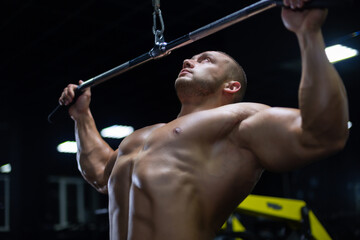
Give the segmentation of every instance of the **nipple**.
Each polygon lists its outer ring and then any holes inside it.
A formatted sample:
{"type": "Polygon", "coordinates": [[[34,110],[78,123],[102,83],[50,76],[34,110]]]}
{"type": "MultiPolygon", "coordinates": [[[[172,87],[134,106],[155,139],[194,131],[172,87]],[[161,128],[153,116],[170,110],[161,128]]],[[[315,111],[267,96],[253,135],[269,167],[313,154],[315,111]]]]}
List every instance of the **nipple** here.
{"type": "Polygon", "coordinates": [[[183,130],[179,127],[177,127],[172,131],[177,135],[179,135],[182,131],[183,130]]]}

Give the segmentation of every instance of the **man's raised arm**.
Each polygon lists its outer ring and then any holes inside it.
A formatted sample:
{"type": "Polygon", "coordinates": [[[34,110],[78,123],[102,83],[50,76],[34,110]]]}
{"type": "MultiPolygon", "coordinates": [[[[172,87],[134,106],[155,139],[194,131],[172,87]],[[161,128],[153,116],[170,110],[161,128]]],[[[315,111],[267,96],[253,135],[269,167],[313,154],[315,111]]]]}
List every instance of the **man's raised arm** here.
{"type": "MultiPolygon", "coordinates": [[[[268,108],[259,112],[241,123],[239,129],[239,136],[243,143],[256,155],[263,166],[270,170],[279,171],[290,170],[307,164],[317,159],[323,158],[343,148],[348,136],[347,124],[348,120],[348,109],[346,91],[339,75],[332,64],[328,61],[325,51],[325,46],[321,30],[322,25],[327,15],[327,10],[317,9],[298,11],[293,11],[289,9],[283,9],[282,16],[285,27],[295,33],[299,42],[302,60],[302,75],[299,90],[299,109],[275,108],[268,108]]],[[[295,8],[297,1],[290,0],[285,2],[295,8]]]]}
{"type": "Polygon", "coordinates": [[[336,143],[343,144],[347,134],[348,110],[346,90],[340,77],[333,65],[329,62],[325,52],[325,46],[321,30],[321,26],[327,14],[327,10],[319,10],[305,11],[299,16],[295,15],[298,13],[288,10],[283,10],[283,20],[288,29],[294,31],[297,36],[300,46],[302,61],[302,76],[299,91],[299,104],[302,120],[302,128],[309,138],[318,141],[320,140],[325,143],[332,144],[336,143]],[[297,21],[302,22],[302,24],[297,23],[297,21]]]}
{"type": "MultiPolygon", "coordinates": [[[[89,107],[91,95],[90,88],[88,88],[69,109],[69,113],[75,124],[75,135],[78,149],[77,156],[78,168],[84,178],[94,187],[100,192],[107,193],[107,181],[114,163],[116,159],[118,150],[114,151],[101,137],[97,129],[89,107]]],[[[64,90],[59,100],[60,105],[69,105],[73,100],[75,95],[74,92],[77,86],[73,84],[69,84],[64,90]]]]}

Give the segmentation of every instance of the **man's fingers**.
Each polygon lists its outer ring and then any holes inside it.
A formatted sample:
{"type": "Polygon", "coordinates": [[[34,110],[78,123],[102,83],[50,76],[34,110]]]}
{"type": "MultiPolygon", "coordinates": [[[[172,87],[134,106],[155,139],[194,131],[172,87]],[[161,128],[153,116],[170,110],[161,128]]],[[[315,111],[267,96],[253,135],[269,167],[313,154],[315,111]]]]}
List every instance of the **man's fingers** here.
{"type": "Polygon", "coordinates": [[[65,106],[69,104],[69,99],[67,95],[65,93],[65,91],[64,91],[59,99],[59,104],[61,105],[65,105],[65,106]]]}
{"type": "Polygon", "coordinates": [[[59,104],[62,105],[66,105],[66,93],[65,95],[66,88],[65,88],[61,95],[59,99],[59,104]]]}
{"type": "Polygon", "coordinates": [[[74,92],[77,87],[77,85],[71,84],[69,84],[63,91],[59,99],[59,104],[62,105],[67,105],[71,103],[75,96],[75,92],[74,92]]]}
{"type": "Polygon", "coordinates": [[[58,101],[59,103],[59,105],[64,106],[65,104],[65,102],[62,96],[61,96],[58,101]]]}
{"type": "MultiPolygon", "coordinates": [[[[78,86],[82,84],[83,82],[81,79],[79,82],[79,85],[72,84],[70,84],[65,88],[64,89],[58,101],[60,105],[63,105],[67,106],[68,105],[74,100],[75,96],[75,92],[78,87],[78,86]]],[[[86,88],[84,92],[85,93],[86,91],[86,95],[89,96],[91,95],[90,88],[86,88]]]]}
{"type": "Polygon", "coordinates": [[[65,97],[66,105],[70,104],[73,100],[75,95],[74,91],[75,87],[74,85],[69,85],[65,90],[65,97]]]}

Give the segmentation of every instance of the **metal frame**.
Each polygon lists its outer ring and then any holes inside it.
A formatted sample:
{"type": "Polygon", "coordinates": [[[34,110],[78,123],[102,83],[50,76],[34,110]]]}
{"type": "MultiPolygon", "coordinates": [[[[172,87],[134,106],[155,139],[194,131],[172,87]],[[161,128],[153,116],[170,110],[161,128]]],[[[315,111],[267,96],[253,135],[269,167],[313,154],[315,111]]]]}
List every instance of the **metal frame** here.
{"type": "Polygon", "coordinates": [[[48,182],[58,184],[58,189],[59,203],[58,208],[59,216],[58,223],[54,226],[55,230],[59,230],[66,229],[71,223],[69,222],[68,211],[67,197],[68,197],[68,188],[71,184],[76,187],[76,214],[78,223],[85,223],[86,219],[85,217],[84,196],[84,182],[82,178],[74,177],[64,177],[60,176],[60,177],[51,176],[48,182]]]}

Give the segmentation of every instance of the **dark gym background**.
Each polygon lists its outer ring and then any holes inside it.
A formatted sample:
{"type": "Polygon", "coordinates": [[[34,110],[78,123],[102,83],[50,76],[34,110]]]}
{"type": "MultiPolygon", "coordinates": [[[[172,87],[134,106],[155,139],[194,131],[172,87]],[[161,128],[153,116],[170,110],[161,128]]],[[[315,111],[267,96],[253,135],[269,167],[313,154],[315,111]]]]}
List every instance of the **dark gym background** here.
{"type": "MultiPolygon", "coordinates": [[[[153,7],[150,0],[121,1],[117,0],[37,1],[2,1],[0,8],[0,166],[11,163],[12,173],[0,174],[0,226],[4,226],[0,233],[0,239],[107,239],[106,196],[98,194],[82,180],[77,168],[74,154],[57,153],[56,146],[67,140],[74,140],[72,121],[65,117],[55,124],[48,124],[47,116],[57,104],[57,100],[63,88],[70,83],[77,83],[79,79],[86,80],[144,53],[153,47],[152,20],[153,7]],[[5,196],[10,198],[10,212],[6,211],[5,196]],[[9,183],[9,190],[4,188],[5,182],[9,183]],[[10,223],[3,217],[8,214],[10,223]]],[[[261,102],[274,106],[297,107],[297,89],[300,77],[299,50],[295,36],[284,28],[280,16],[280,9],[272,9],[175,51],[168,57],[147,63],[94,88],[91,107],[99,129],[115,124],[131,125],[137,129],[150,124],[170,121],[177,116],[179,105],[172,85],[181,68],[183,59],[205,50],[221,50],[230,54],[242,64],[248,74],[249,84],[245,101],[261,102]]],[[[253,193],[265,195],[301,199],[306,201],[334,239],[360,239],[360,169],[359,156],[360,118],[359,113],[360,93],[360,56],[334,64],[343,78],[348,93],[352,126],[347,147],[336,155],[294,172],[283,174],[266,173],[253,193]]],[[[194,0],[190,1],[160,1],[165,24],[165,38],[168,42],[248,5],[254,2],[245,0],[194,0]]],[[[340,43],[360,50],[360,37],[346,37],[360,30],[359,1],[355,0],[353,7],[330,9],[323,31],[327,44],[340,43]]],[[[107,140],[114,148],[121,141],[107,140]]]]}

